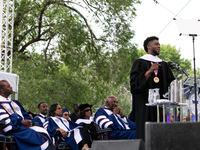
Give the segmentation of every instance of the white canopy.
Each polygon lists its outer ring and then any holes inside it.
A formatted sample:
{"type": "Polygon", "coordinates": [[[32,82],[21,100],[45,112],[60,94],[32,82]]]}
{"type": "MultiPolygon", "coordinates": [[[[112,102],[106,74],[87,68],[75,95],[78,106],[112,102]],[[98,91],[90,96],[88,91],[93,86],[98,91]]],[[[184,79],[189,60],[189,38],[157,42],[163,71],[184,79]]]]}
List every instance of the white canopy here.
{"type": "Polygon", "coordinates": [[[16,74],[9,73],[3,72],[0,71],[0,80],[4,80],[8,81],[11,86],[12,86],[13,92],[18,93],[18,88],[19,76],[16,74]]]}

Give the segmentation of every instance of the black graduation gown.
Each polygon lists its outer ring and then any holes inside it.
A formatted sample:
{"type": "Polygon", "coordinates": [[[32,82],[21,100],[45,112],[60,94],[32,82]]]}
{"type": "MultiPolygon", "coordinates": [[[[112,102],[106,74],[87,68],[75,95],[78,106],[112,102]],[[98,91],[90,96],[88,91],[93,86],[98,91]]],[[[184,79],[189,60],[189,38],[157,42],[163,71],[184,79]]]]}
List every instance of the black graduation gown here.
{"type": "Polygon", "coordinates": [[[74,112],[68,116],[71,118],[71,121],[76,122],[77,119],[79,119],[79,115],[76,115],[74,112]]]}
{"type": "Polygon", "coordinates": [[[151,66],[151,62],[146,60],[140,59],[140,58],[136,60],[135,60],[134,64],[133,64],[130,76],[130,80],[131,92],[133,96],[133,108],[132,112],[134,115],[134,120],[136,124],[136,138],[139,139],[143,139],[143,141],[145,136],[144,134],[145,126],[145,122],[149,121],[150,122],[156,122],[157,120],[157,111],[156,107],[148,106],[144,105],[149,102],[148,101],[148,93],[149,89],[159,88],[160,96],[161,99],[163,99],[163,94],[167,92],[168,91],[168,87],[173,80],[175,79],[169,67],[166,62],[160,62],[161,66],[159,67],[158,72],[159,83],[155,83],[153,80],[156,74],[152,73],[147,81],[146,80],[145,75],[144,77],[145,72],[149,70],[151,66]]]}

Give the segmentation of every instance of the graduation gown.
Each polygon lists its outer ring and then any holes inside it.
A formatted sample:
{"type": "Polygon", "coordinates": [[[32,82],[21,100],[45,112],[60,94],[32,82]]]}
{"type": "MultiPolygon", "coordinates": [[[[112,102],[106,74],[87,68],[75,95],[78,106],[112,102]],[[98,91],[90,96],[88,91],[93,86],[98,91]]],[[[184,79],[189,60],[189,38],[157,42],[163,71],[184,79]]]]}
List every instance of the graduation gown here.
{"type": "Polygon", "coordinates": [[[43,124],[45,121],[44,115],[43,117],[41,114],[39,114],[33,118],[32,123],[38,122],[40,127],[43,127],[43,124]]]}
{"type": "Polygon", "coordinates": [[[51,137],[54,137],[57,132],[59,132],[55,130],[59,128],[60,128],[64,130],[68,133],[70,133],[70,134],[69,138],[68,135],[66,138],[62,137],[58,139],[58,143],[63,142],[65,142],[69,144],[72,148],[72,150],[79,150],[78,144],[82,141],[82,136],[81,136],[79,127],[81,127],[81,126],[73,122],[60,117],[48,117],[45,122],[44,124],[44,128],[47,129],[47,130],[51,137]]]}
{"type": "Polygon", "coordinates": [[[135,123],[126,118],[127,117],[121,118],[119,114],[115,115],[114,116],[113,112],[106,107],[102,108],[101,108],[95,113],[94,117],[94,121],[98,124],[100,128],[105,129],[103,128],[108,128],[108,127],[112,128],[112,132],[109,134],[109,138],[112,139],[135,139],[135,123]]]}
{"type": "Polygon", "coordinates": [[[25,150],[23,149],[32,150],[45,150],[49,145],[49,140],[50,138],[48,132],[43,128],[34,126],[32,127],[26,127],[22,126],[21,121],[25,119],[31,120],[30,116],[28,114],[18,101],[4,98],[5,97],[0,96],[0,119],[5,120],[5,124],[3,127],[3,133],[6,135],[14,135],[17,145],[19,150],[25,150]]]}
{"type": "Polygon", "coordinates": [[[149,121],[156,122],[157,118],[157,112],[156,107],[152,107],[144,105],[148,102],[148,93],[149,89],[159,88],[160,98],[163,99],[163,94],[167,92],[171,82],[175,79],[171,71],[166,62],[162,61],[158,63],[162,65],[159,67],[157,77],[159,78],[159,82],[157,83],[154,82],[155,73],[152,73],[147,81],[146,80],[144,73],[149,70],[151,66],[151,61],[146,60],[142,59],[138,58],[140,59],[135,60],[134,64],[133,64],[130,76],[130,80],[131,92],[133,96],[133,108],[132,112],[134,115],[134,120],[136,124],[136,138],[142,138],[144,141],[144,130],[145,122],[149,121]]]}
{"type": "Polygon", "coordinates": [[[77,116],[74,112],[68,116],[71,118],[71,121],[76,122],[77,119],[79,119],[79,113],[77,116]]]}
{"type": "Polygon", "coordinates": [[[94,140],[99,140],[99,135],[97,134],[96,127],[95,129],[96,124],[93,120],[87,119],[79,119],[75,122],[78,124],[82,125],[84,127],[80,129],[81,131],[81,133],[83,137],[84,143],[87,143],[89,147],[91,147],[93,139],[94,140]]]}

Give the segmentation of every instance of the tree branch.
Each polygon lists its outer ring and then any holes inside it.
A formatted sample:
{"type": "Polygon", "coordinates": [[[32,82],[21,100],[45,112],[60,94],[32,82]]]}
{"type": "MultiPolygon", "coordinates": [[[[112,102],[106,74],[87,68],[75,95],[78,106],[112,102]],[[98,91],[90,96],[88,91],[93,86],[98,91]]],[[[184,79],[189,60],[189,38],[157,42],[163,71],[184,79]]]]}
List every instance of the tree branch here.
{"type": "MultiPolygon", "coordinates": [[[[23,53],[24,51],[29,45],[39,41],[46,41],[50,39],[50,38],[45,39],[41,39],[42,36],[51,31],[51,27],[48,28],[48,29],[41,33],[42,27],[42,25],[43,21],[42,21],[45,10],[52,4],[56,4],[62,6],[63,6],[73,11],[79,15],[84,21],[90,33],[91,37],[95,39],[96,40],[107,42],[112,42],[105,39],[99,38],[98,39],[92,30],[89,24],[88,23],[87,19],[85,18],[81,12],[74,8],[70,6],[66,5],[66,3],[71,3],[78,5],[79,4],[77,4],[73,2],[68,1],[64,1],[65,3],[61,3],[54,1],[50,0],[45,3],[43,8],[40,12],[39,20],[38,25],[39,26],[33,27],[32,27],[24,33],[26,34],[30,33],[29,32],[37,27],[38,29],[38,34],[36,38],[33,38],[21,47],[21,49],[17,52],[23,53]]],[[[22,41],[20,40],[14,40],[18,43],[19,43],[22,41]]],[[[50,24],[53,26],[56,24],[50,24]]],[[[95,46],[94,46],[96,50],[97,50],[95,46]]],[[[19,13],[18,15],[20,15],[19,13]]]]}
{"type": "Polygon", "coordinates": [[[52,2],[51,0],[46,3],[41,11],[39,19],[38,30],[38,37],[40,37],[41,30],[42,24],[42,20],[44,12],[47,8],[52,2]]]}
{"type": "MultiPolygon", "coordinates": [[[[18,51],[22,53],[23,52],[25,51],[23,50],[27,49],[25,48],[29,46],[29,45],[42,40],[44,41],[44,39],[41,39],[41,36],[51,31],[51,26],[50,28],[46,30],[42,33],[41,32],[40,36],[37,36],[37,38],[32,39],[24,45],[23,44],[22,48],[18,51]]],[[[45,41],[46,41],[46,40],[45,39],[45,41]]]]}
{"type": "Polygon", "coordinates": [[[87,19],[76,9],[69,6],[65,4],[61,4],[61,3],[58,5],[62,5],[72,10],[78,14],[79,14],[79,15],[84,21],[89,30],[90,34],[97,40],[102,40],[100,41],[108,42],[108,41],[104,39],[98,38],[96,36],[93,32],[91,28],[88,23],[87,19]]]}

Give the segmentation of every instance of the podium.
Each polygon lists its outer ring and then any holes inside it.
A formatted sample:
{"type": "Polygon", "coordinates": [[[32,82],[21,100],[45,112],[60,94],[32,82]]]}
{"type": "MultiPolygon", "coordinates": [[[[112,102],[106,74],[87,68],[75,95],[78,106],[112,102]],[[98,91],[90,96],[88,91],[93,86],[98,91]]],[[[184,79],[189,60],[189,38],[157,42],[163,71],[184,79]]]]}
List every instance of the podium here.
{"type": "Polygon", "coordinates": [[[160,109],[158,108],[162,107],[163,109],[163,122],[165,122],[165,117],[166,111],[164,110],[167,110],[167,122],[170,122],[170,106],[171,102],[168,100],[164,99],[160,99],[155,103],[147,103],[146,105],[150,107],[157,107],[157,122],[160,122],[160,109]]]}

